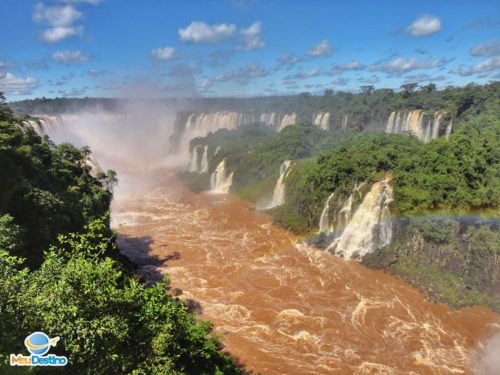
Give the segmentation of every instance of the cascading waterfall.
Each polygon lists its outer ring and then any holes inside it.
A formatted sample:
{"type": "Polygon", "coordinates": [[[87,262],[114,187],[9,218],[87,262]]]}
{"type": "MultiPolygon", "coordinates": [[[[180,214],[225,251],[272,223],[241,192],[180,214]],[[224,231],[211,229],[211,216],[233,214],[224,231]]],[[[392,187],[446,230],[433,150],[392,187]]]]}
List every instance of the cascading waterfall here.
{"type": "Polygon", "coordinates": [[[200,173],[208,173],[208,145],[205,145],[201,161],[201,164],[200,173]]]}
{"type": "Polygon", "coordinates": [[[330,120],[330,113],[328,112],[318,112],[313,115],[313,124],[318,127],[324,130],[329,130],[330,120]]]}
{"type": "Polygon", "coordinates": [[[278,131],[287,126],[295,124],[297,117],[296,113],[286,114],[280,115],[275,112],[266,112],[262,113],[250,112],[241,112],[219,111],[217,112],[200,112],[190,113],[182,112],[177,115],[175,130],[171,140],[176,151],[186,152],[190,141],[197,137],[205,137],[208,133],[217,131],[219,129],[234,129],[240,126],[258,122],[262,122],[278,131]]]}
{"type": "Polygon", "coordinates": [[[389,183],[390,179],[387,178],[374,184],[366,195],[363,200],[350,219],[341,234],[333,240],[327,250],[348,259],[363,256],[390,243],[392,239],[392,222],[390,218],[389,206],[393,199],[392,189],[389,183]]]}
{"type": "Polygon", "coordinates": [[[343,130],[347,129],[348,119],[348,114],[345,114],[342,121],[342,126],[341,126],[343,130]]]}
{"type": "Polygon", "coordinates": [[[426,143],[441,136],[448,137],[451,132],[452,126],[452,119],[449,120],[444,129],[443,129],[446,113],[437,110],[430,119],[426,113],[421,110],[413,110],[411,111],[399,111],[391,113],[388,119],[386,127],[386,133],[394,133],[398,134],[409,133],[426,143]]]}
{"type": "Polygon", "coordinates": [[[260,122],[262,122],[269,126],[275,128],[276,130],[279,126],[279,117],[275,112],[271,112],[269,113],[262,113],[260,116],[260,122]]]}
{"type": "Polygon", "coordinates": [[[199,150],[201,149],[201,145],[196,145],[191,152],[190,162],[189,163],[188,170],[191,172],[197,172],[200,170],[199,163],[199,150]]]}
{"type": "Polygon", "coordinates": [[[327,198],[326,203],[322,211],[319,222],[319,229],[318,233],[325,232],[329,231],[329,218],[330,202],[333,198],[335,196],[335,192],[334,192],[327,198]]]}
{"type": "Polygon", "coordinates": [[[285,114],[281,120],[279,128],[279,132],[280,131],[286,127],[292,125],[296,123],[296,114],[295,112],[291,114],[285,114]]]}
{"type": "Polygon", "coordinates": [[[234,173],[235,172],[231,172],[228,176],[226,169],[226,157],[218,165],[215,170],[211,175],[210,179],[211,191],[215,193],[228,193],[231,187],[234,173]]]}
{"type": "Polygon", "coordinates": [[[266,208],[269,209],[274,207],[279,206],[285,203],[285,180],[291,170],[292,166],[292,160],[286,160],[281,164],[280,169],[280,175],[278,179],[274,190],[272,199],[270,203],[266,208]]]}
{"type": "Polygon", "coordinates": [[[445,134],[445,138],[448,139],[452,132],[453,124],[453,122],[451,118],[446,128],[445,134]]]}

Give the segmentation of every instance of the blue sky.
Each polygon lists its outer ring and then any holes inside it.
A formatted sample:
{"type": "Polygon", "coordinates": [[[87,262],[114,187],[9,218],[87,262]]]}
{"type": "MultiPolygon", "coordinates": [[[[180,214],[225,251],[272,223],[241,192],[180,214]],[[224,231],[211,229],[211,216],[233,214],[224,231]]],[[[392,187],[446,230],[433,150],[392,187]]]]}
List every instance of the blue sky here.
{"type": "Polygon", "coordinates": [[[407,82],[435,83],[440,87],[465,84],[472,82],[482,83],[500,79],[500,3],[495,0],[344,1],[244,0],[196,1],[142,0],[2,0],[0,4],[0,90],[5,92],[8,100],[41,97],[126,96],[136,92],[163,97],[176,96],[247,96],[296,93],[306,91],[320,93],[327,89],[355,91],[362,85],[395,88],[407,82]]]}

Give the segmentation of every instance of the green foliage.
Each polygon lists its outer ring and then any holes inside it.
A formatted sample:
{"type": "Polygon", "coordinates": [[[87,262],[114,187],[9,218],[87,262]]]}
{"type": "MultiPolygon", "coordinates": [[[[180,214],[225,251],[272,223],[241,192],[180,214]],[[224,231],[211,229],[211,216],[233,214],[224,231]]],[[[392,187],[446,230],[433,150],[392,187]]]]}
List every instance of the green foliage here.
{"type": "Polygon", "coordinates": [[[458,223],[451,219],[431,218],[418,218],[410,222],[409,231],[413,234],[421,235],[426,241],[438,244],[446,244],[457,235],[458,230],[457,225],[458,223]]]}
{"type": "MultiPolygon", "coordinates": [[[[58,245],[53,247],[45,256],[45,260],[37,270],[20,269],[20,261],[4,252],[0,253],[0,325],[2,332],[0,339],[0,353],[24,352],[22,345],[24,337],[33,331],[42,330],[51,336],[60,336],[61,340],[54,352],[69,357],[69,366],[63,370],[78,374],[119,374],[124,373],[147,374],[192,374],[241,373],[231,358],[220,351],[221,345],[219,339],[211,333],[211,325],[207,322],[197,322],[195,316],[189,313],[183,303],[174,299],[165,292],[165,284],[159,283],[149,289],[124,272],[116,261],[100,256],[109,243],[106,221],[98,220],[89,224],[85,233],[60,236],[58,245]]],[[[6,356],[2,356],[0,370],[7,367],[6,356]]]]}
{"type": "Polygon", "coordinates": [[[463,124],[448,140],[438,139],[421,148],[420,153],[406,153],[394,170],[394,184],[397,207],[400,212],[413,212],[442,209],[456,209],[471,210],[476,209],[499,208],[500,201],[500,119],[492,115],[482,114],[463,124]]]}
{"type": "Polygon", "coordinates": [[[274,222],[282,227],[295,233],[303,233],[309,228],[309,224],[307,220],[304,216],[299,215],[295,209],[288,204],[284,204],[284,205],[276,207],[270,210],[270,214],[274,222]]]}
{"type": "Polygon", "coordinates": [[[16,252],[21,245],[22,241],[21,232],[21,228],[13,222],[13,217],[7,214],[0,217],[0,250],[7,251],[11,253],[16,252]]]}
{"type": "Polygon", "coordinates": [[[481,226],[471,226],[467,228],[467,234],[470,245],[474,252],[487,255],[492,254],[500,255],[500,231],[496,228],[492,226],[483,225],[481,226]]]}
{"type": "Polygon", "coordinates": [[[20,125],[19,120],[9,112],[3,111],[0,126],[0,215],[8,214],[11,219],[8,224],[2,221],[0,227],[14,226],[23,240],[13,240],[9,245],[2,240],[0,246],[13,254],[26,258],[29,265],[36,266],[43,260],[41,252],[54,242],[58,234],[82,230],[85,224],[94,218],[102,216],[108,209],[112,195],[110,189],[116,181],[116,174],[111,171],[96,178],[90,174],[90,169],[85,163],[89,149],[80,150],[69,144],[54,145],[47,139],[40,138],[31,128],[20,125]]]}
{"type": "Polygon", "coordinates": [[[383,269],[404,278],[408,282],[422,290],[433,299],[451,304],[456,307],[479,305],[486,306],[496,311],[500,311],[500,299],[498,293],[498,282],[500,275],[500,265],[497,259],[500,240],[497,224],[481,218],[410,218],[408,223],[398,223],[398,234],[393,243],[364,257],[362,263],[369,267],[383,269]]]}
{"type": "Polygon", "coordinates": [[[328,196],[335,191],[338,196],[348,196],[356,183],[365,182],[369,184],[383,178],[385,173],[392,171],[397,164],[402,155],[418,152],[423,145],[416,140],[402,135],[389,135],[377,133],[358,134],[337,145],[332,151],[322,154],[314,159],[298,164],[296,169],[292,171],[287,182],[287,202],[295,207],[298,213],[308,219],[310,228],[318,223],[320,213],[328,196]]]}

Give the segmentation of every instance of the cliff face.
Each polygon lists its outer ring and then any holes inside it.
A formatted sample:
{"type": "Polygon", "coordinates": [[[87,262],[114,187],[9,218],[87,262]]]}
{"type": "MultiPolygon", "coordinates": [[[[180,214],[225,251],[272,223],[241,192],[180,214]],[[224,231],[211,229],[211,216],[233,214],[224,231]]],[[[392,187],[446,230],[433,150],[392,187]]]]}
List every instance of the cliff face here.
{"type": "Polygon", "coordinates": [[[393,243],[363,258],[362,263],[370,267],[382,269],[400,276],[426,293],[430,298],[460,307],[478,304],[487,306],[498,312],[500,308],[500,250],[498,246],[500,239],[498,221],[443,219],[411,219],[397,224],[393,243]]]}

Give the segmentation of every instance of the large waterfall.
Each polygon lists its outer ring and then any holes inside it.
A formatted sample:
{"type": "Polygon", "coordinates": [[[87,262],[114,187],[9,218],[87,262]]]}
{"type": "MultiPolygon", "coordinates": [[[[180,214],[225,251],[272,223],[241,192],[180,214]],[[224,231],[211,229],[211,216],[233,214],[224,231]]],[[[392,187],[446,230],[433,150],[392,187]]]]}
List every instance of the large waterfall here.
{"type": "Polygon", "coordinates": [[[208,171],[208,145],[205,145],[201,161],[200,172],[203,173],[207,173],[208,171]]]}
{"type": "MultiPolygon", "coordinates": [[[[333,241],[327,249],[331,252],[349,259],[363,256],[390,243],[392,238],[392,222],[390,218],[389,206],[393,199],[392,189],[389,183],[389,179],[385,179],[374,184],[365,196],[362,202],[347,222],[347,224],[343,230],[333,241]]],[[[345,207],[350,216],[352,204],[352,194],[345,207]]]]}
{"type": "Polygon", "coordinates": [[[269,209],[274,207],[279,206],[285,203],[285,180],[291,170],[292,166],[292,160],[286,160],[281,164],[280,169],[280,175],[278,179],[274,190],[272,199],[270,203],[267,207],[269,209]]]}
{"type": "Polygon", "coordinates": [[[330,122],[330,113],[328,112],[318,112],[313,115],[313,124],[324,130],[329,130],[330,122]]]}
{"type": "Polygon", "coordinates": [[[346,129],[347,129],[348,124],[348,120],[349,116],[350,115],[346,114],[343,116],[341,128],[345,130],[346,129]]]}
{"type": "Polygon", "coordinates": [[[297,113],[287,113],[281,114],[277,112],[242,112],[218,111],[216,112],[192,112],[190,113],[182,112],[177,115],[176,123],[174,133],[172,136],[172,140],[174,148],[177,152],[185,152],[188,148],[189,142],[196,137],[206,137],[210,132],[214,132],[220,129],[234,129],[240,126],[260,122],[265,124],[278,131],[297,122],[297,113]]]}
{"type": "Polygon", "coordinates": [[[26,126],[31,127],[38,135],[42,136],[49,135],[54,136],[54,133],[60,130],[69,125],[74,124],[76,120],[76,116],[71,115],[57,116],[50,116],[42,115],[23,120],[22,123],[26,126]]]}
{"type": "Polygon", "coordinates": [[[285,114],[281,120],[279,128],[279,132],[280,131],[286,127],[292,125],[296,124],[297,116],[295,112],[291,114],[285,114]]]}
{"type": "Polygon", "coordinates": [[[409,133],[415,136],[424,142],[428,142],[441,136],[447,137],[451,134],[452,128],[452,119],[445,120],[447,114],[441,111],[436,111],[432,116],[428,116],[423,110],[413,110],[411,111],[399,111],[391,113],[387,122],[386,133],[396,133],[398,134],[409,133]]]}
{"type": "Polygon", "coordinates": [[[322,211],[319,222],[319,229],[318,233],[325,232],[329,230],[329,218],[330,202],[335,195],[335,191],[327,198],[326,203],[322,211]]]}
{"type": "Polygon", "coordinates": [[[210,179],[211,191],[215,193],[228,193],[231,187],[233,178],[234,172],[228,173],[226,169],[226,159],[223,159],[218,165],[214,172],[211,175],[210,179]]]}
{"type": "Polygon", "coordinates": [[[189,160],[188,170],[191,172],[199,172],[200,169],[199,164],[199,150],[201,149],[201,145],[196,145],[191,151],[190,162],[189,160]]]}
{"type": "Polygon", "coordinates": [[[276,112],[271,112],[269,113],[262,113],[260,117],[260,122],[264,123],[271,127],[275,129],[278,129],[280,125],[280,119],[279,115],[276,114],[276,112]]]}

